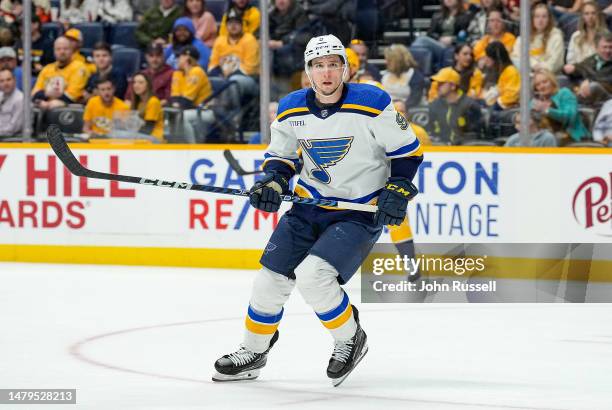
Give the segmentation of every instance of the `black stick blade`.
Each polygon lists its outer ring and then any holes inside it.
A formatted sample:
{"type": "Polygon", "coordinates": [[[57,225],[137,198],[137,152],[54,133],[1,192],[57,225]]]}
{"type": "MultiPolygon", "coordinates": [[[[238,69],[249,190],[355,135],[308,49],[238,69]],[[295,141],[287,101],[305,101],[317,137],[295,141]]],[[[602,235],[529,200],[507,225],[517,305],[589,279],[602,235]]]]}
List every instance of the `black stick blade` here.
{"type": "Polygon", "coordinates": [[[227,149],[223,151],[223,154],[226,160],[230,166],[237,174],[241,176],[246,175],[246,174],[245,170],[241,167],[237,160],[233,155],[230,150],[227,149]]]}
{"type": "Polygon", "coordinates": [[[57,125],[52,124],[47,128],[46,135],[51,147],[57,156],[71,173],[78,176],[87,176],[87,171],[75,157],[69,148],[63,136],[63,133],[57,125]]]}

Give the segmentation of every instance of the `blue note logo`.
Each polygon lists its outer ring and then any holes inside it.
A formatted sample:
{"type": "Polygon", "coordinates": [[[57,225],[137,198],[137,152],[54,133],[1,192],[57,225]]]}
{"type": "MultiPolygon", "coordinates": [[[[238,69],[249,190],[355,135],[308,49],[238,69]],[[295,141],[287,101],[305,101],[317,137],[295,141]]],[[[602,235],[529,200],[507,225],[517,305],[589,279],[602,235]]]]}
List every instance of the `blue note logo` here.
{"type": "Polygon", "coordinates": [[[326,169],[336,164],[346,156],[350,149],[354,137],[345,137],[329,139],[303,140],[299,140],[303,150],[311,161],[315,164],[316,168],[311,171],[311,176],[326,184],[330,184],[331,178],[326,169]]]}

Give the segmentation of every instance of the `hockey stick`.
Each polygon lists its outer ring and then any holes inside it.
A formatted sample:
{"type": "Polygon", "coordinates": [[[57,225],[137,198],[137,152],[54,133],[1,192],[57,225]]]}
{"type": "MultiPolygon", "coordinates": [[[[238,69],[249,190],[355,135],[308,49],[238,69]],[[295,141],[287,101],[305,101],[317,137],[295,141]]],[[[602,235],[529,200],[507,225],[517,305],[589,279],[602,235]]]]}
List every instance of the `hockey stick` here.
{"type": "MultiPolygon", "coordinates": [[[[68,146],[61,131],[57,125],[50,125],[47,130],[47,138],[54,152],[70,172],[77,176],[145,185],[179,189],[225,194],[245,197],[249,197],[249,190],[227,188],[162,180],[93,171],[84,167],[76,158],[68,146]]],[[[332,207],[342,209],[346,209],[370,212],[377,212],[377,207],[373,205],[362,204],[340,201],[321,199],[307,198],[291,195],[281,195],[282,201],[309,205],[318,205],[332,207]]]]}
{"type": "Polygon", "coordinates": [[[224,157],[232,169],[240,176],[256,174],[263,173],[263,170],[259,170],[249,171],[244,170],[236,158],[235,158],[230,150],[227,149],[223,151],[224,157]]]}

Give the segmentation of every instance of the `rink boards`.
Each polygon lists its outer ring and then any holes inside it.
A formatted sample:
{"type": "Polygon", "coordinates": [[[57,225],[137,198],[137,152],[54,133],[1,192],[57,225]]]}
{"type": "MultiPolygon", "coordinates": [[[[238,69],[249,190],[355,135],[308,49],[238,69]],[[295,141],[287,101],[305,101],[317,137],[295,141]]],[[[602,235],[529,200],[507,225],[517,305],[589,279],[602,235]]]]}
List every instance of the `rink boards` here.
{"type": "MultiPolygon", "coordinates": [[[[278,215],[265,214],[249,206],[245,198],[85,179],[71,176],[45,144],[0,144],[0,260],[18,261],[129,264],[246,268],[257,268],[260,254],[278,219],[278,215]]],[[[408,209],[411,226],[416,242],[443,243],[612,243],[612,149],[514,149],[483,147],[429,147],[415,181],[421,193],[408,209]]],[[[228,146],[170,146],[75,144],[72,148],[81,162],[93,170],[183,182],[246,189],[254,183],[254,176],[239,176],[229,168],[221,153],[228,146]]],[[[230,146],[244,168],[250,170],[260,167],[263,156],[263,146],[230,146]]],[[[390,242],[386,232],[379,241],[390,242]]]]}

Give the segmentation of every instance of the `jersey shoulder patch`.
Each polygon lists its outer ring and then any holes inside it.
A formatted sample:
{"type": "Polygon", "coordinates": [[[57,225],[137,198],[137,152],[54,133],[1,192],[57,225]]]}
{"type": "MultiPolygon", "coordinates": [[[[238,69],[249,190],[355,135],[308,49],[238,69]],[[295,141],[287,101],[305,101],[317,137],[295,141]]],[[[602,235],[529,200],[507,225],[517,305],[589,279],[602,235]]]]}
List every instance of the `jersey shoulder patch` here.
{"type": "Polygon", "coordinates": [[[307,108],[306,97],[307,89],[303,89],[292,92],[280,100],[276,120],[281,122],[291,117],[301,115],[305,115],[309,113],[309,109],[307,108]]]}

